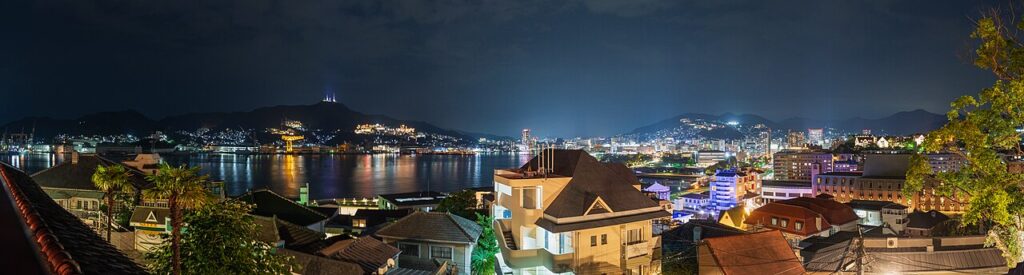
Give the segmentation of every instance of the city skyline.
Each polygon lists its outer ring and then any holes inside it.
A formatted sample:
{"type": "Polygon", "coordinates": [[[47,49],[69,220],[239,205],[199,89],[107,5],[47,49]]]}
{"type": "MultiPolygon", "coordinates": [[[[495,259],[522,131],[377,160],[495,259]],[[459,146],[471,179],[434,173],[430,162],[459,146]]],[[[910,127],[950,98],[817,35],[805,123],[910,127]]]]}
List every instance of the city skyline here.
{"type": "Polygon", "coordinates": [[[231,2],[206,6],[140,3],[130,5],[78,3],[12,3],[5,18],[30,28],[6,31],[14,42],[0,47],[13,60],[0,71],[0,89],[5,97],[0,113],[5,122],[29,116],[72,118],[92,112],[135,109],[152,118],[191,112],[245,111],[264,106],[308,104],[328,93],[358,112],[427,121],[440,127],[515,137],[522,128],[531,128],[540,136],[588,136],[617,134],[683,113],[753,113],[776,121],[796,116],[835,119],[854,117],[876,118],[916,108],[942,114],[955,95],[976,93],[992,78],[969,63],[971,20],[992,3],[742,3],[690,4],[660,1],[634,1],[626,4],[609,1],[574,1],[552,6],[500,2],[462,5],[434,3],[309,3],[276,9],[256,3],[231,2]],[[52,105],[55,97],[77,104],[52,105]],[[165,17],[171,21],[149,21],[149,17],[165,17]]]}

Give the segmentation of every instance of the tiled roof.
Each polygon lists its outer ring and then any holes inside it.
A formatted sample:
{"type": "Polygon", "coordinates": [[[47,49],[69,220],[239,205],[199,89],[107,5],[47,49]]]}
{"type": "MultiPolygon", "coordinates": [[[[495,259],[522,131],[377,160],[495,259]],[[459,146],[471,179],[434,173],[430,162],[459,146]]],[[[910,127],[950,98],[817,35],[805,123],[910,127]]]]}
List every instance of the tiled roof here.
{"type": "Polygon", "coordinates": [[[710,255],[700,255],[699,257],[709,256],[714,258],[724,274],[775,274],[780,275],[805,273],[805,269],[793,250],[785,239],[780,231],[772,230],[755,233],[705,239],[704,243],[708,248],[710,255]]]}
{"type": "Polygon", "coordinates": [[[252,214],[267,217],[276,217],[295,224],[306,226],[325,220],[329,218],[323,214],[279,195],[269,190],[263,189],[246,193],[237,198],[238,200],[255,205],[252,210],[252,214]]]}
{"type": "MultiPolygon", "coordinates": [[[[120,163],[106,158],[95,155],[83,155],[78,156],[77,164],[71,161],[67,161],[36,173],[30,177],[42,187],[53,188],[88,190],[97,190],[92,180],[92,176],[95,172],[98,166],[122,165],[120,163]]],[[[145,179],[145,175],[142,172],[126,166],[125,167],[131,174],[130,178],[133,185],[137,188],[145,189],[153,185],[145,179]]]]}
{"type": "Polygon", "coordinates": [[[368,236],[355,239],[344,240],[336,242],[320,250],[318,253],[327,257],[343,261],[357,264],[361,267],[365,274],[371,274],[377,271],[379,268],[387,265],[389,259],[394,259],[401,252],[399,249],[384,243],[373,237],[368,236]]]}
{"type": "Polygon", "coordinates": [[[359,265],[334,259],[288,249],[277,249],[277,253],[279,254],[293,257],[293,263],[299,266],[297,269],[292,271],[299,274],[308,275],[323,275],[346,274],[362,274],[363,270],[359,265]]]}
{"type": "MultiPolygon", "coordinates": [[[[628,211],[654,207],[658,207],[657,203],[647,197],[632,186],[637,183],[635,174],[621,164],[605,164],[600,162],[592,156],[580,150],[554,150],[554,174],[572,177],[568,184],[562,189],[548,207],[544,210],[544,214],[557,218],[575,217],[583,216],[598,197],[614,212],[628,211]]],[[[525,169],[538,162],[540,157],[535,157],[521,168],[525,169]]],[[[551,150],[544,153],[551,154],[551,150]]]]}
{"type": "Polygon", "coordinates": [[[948,273],[972,273],[967,271],[982,269],[998,269],[1000,275],[1008,269],[1000,249],[992,247],[988,248],[940,251],[898,252],[868,252],[872,260],[869,264],[870,269],[886,272],[896,273],[952,271],[948,273]]]}
{"type": "MultiPolygon", "coordinates": [[[[73,215],[54,202],[26,173],[4,164],[0,164],[0,180],[3,184],[4,196],[13,199],[13,204],[7,204],[17,209],[18,215],[24,222],[25,230],[19,234],[25,234],[33,240],[41,259],[48,264],[49,273],[62,274],[146,274],[143,269],[107,242],[73,215]]],[[[9,224],[15,221],[4,221],[9,224]]]]}
{"type": "Polygon", "coordinates": [[[930,229],[934,227],[940,223],[945,221],[949,219],[949,217],[942,213],[935,210],[931,210],[927,212],[916,211],[912,213],[908,214],[908,219],[907,228],[917,228],[930,229]]]}
{"type": "Polygon", "coordinates": [[[849,206],[833,200],[814,198],[802,197],[792,199],[775,202],[776,203],[786,204],[798,206],[806,208],[821,214],[829,223],[839,225],[860,219],[849,206]]]}
{"type": "Polygon", "coordinates": [[[662,244],[665,254],[673,253],[692,252],[691,254],[696,254],[694,250],[697,244],[694,240],[694,233],[696,228],[700,228],[700,239],[746,234],[746,232],[735,228],[730,227],[708,220],[691,219],[690,221],[662,233],[662,244]]]}
{"type": "Polygon", "coordinates": [[[305,227],[288,222],[278,218],[272,218],[252,215],[258,227],[259,237],[260,240],[272,244],[283,239],[285,246],[290,248],[308,245],[321,240],[324,238],[324,234],[305,227]]]}
{"type": "Polygon", "coordinates": [[[435,212],[416,212],[382,228],[376,232],[377,236],[399,239],[428,240],[472,244],[476,243],[483,229],[475,222],[449,213],[435,212]]]}
{"type": "Polygon", "coordinates": [[[841,269],[847,263],[853,260],[849,252],[851,241],[856,237],[856,233],[847,231],[839,231],[826,238],[825,237],[815,236],[804,240],[800,243],[804,248],[799,251],[804,260],[804,266],[809,271],[816,271],[835,272],[841,269]]]}

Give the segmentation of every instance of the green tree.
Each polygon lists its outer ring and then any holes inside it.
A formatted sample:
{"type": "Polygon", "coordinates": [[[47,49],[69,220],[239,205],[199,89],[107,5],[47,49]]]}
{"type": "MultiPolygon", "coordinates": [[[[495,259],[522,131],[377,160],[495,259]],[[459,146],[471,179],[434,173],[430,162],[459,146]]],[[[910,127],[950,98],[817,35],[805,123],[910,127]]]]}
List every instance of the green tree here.
{"type": "Polygon", "coordinates": [[[1024,175],[1008,172],[1006,163],[1000,153],[1021,154],[1021,134],[1014,129],[1024,124],[1024,48],[1017,34],[1024,26],[1019,23],[1014,31],[998,11],[993,11],[977,21],[977,26],[971,37],[979,41],[974,64],[993,73],[997,79],[992,86],[983,90],[976,96],[965,95],[952,102],[951,109],[947,114],[948,121],[943,127],[928,134],[921,148],[926,152],[952,152],[967,160],[962,169],[955,171],[934,173],[923,155],[918,154],[911,158],[911,166],[907,173],[907,182],[904,186],[904,194],[907,198],[934,184],[936,193],[954,199],[967,198],[967,207],[961,221],[966,225],[979,225],[988,230],[990,244],[1000,248],[1009,265],[1022,261],[1021,245],[1024,241],[1024,218],[1024,192],[1021,185],[1024,181],[1024,175]]]}
{"type": "Polygon", "coordinates": [[[475,193],[471,190],[464,190],[451,193],[441,201],[436,209],[439,212],[448,212],[471,220],[475,219],[474,214],[477,214],[472,210],[477,206],[477,201],[475,197],[475,193]]]}
{"type": "MultiPolygon", "coordinates": [[[[188,227],[182,234],[180,247],[183,273],[188,274],[288,274],[293,266],[290,257],[275,254],[274,247],[270,244],[257,240],[259,227],[248,213],[252,208],[244,202],[231,200],[218,203],[209,203],[184,215],[184,221],[188,227]]],[[[150,269],[157,274],[167,274],[173,272],[173,251],[169,244],[166,243],[145,256],[150,263],[150,269]]]]}
{"type": "Polygon", "coordinates": [[[162,164],[156,174],[148,176],[149,180],[155,183],[154,187],[145,191],[144,196],[149,199],[167,199],[172,229],[170,242],[171,258],[171,274],[180,275],[182,266],[180,245],[181,241],[181,231],[183,223],[183,210],[196,208],[201,206],[211,199],[211,195],[206,188],[208,184],[208,176],[200,174],[198,166],[190,168],[184,165],[173,167],[166,164],[162,164]]]}
{"type": "Polygon", "coordinates": [[[484,275],[488,275],[495,274],[494,265],[495,267],[495,255],[500,252],[496,236],[492,228],[493,218],[492,216],[475,213],[477,222],[483,229],[479,238],[477,245],[472,252],[471,259],[471,267],[473,274],[484,275]]]}
{"type": "Polygon", "coordinates": [[[107,224],[106,225],[106,235],[108,243],[111,239],[111,233],[113,210],[115,203],[115,196],[122,193],[130,193],[134,192],[134,188],[130,183],[130,175],[128,171],[124,166],[118,165],[113,165],[109,166],[98,166],[96,170],[90,178],[97,189],[105,193],[104,197],[106,202],[105,208],[107,224]]]}

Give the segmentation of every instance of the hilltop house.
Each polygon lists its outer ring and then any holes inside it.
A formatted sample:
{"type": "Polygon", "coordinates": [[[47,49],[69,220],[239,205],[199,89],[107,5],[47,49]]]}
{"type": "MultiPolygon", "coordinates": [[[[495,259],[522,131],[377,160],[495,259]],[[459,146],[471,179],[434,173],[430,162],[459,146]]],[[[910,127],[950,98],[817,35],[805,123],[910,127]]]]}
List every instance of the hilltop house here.
{"type": "Polygon", "coordinates": [[[514,274],[555,273],[572,272],[578,274],[660,273],[660,238],[652,233],[653,220],[670,217],[671,214],[641,192],[635,174],[623,164],[604,164],[582,150],[547,150],[517,169],[495,170],[494,178],[495,198],[491,213],[495,219],[493,227],[498,236],[501,253],[499,260],[502,271],[514,274]]]}

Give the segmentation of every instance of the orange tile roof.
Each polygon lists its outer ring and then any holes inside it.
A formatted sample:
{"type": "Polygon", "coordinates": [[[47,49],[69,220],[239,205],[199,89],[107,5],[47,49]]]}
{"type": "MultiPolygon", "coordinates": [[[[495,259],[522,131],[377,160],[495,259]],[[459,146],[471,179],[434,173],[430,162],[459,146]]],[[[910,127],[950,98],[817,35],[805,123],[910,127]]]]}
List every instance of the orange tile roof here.
{"type": "MultiPolygon", "coordinates": [[[[711,256],[715,261],[724,274],[771,274],[784,275],[805,273],[805,269],[793,250],[785,239],[780,231],[773,230],[756,233],[704,239],[704,243],[708,249],[709,255],[698,255],[698,257],[711,256]]],[[[716,268],[714,267],[702,266],[699,268],[716,268]]]]}

